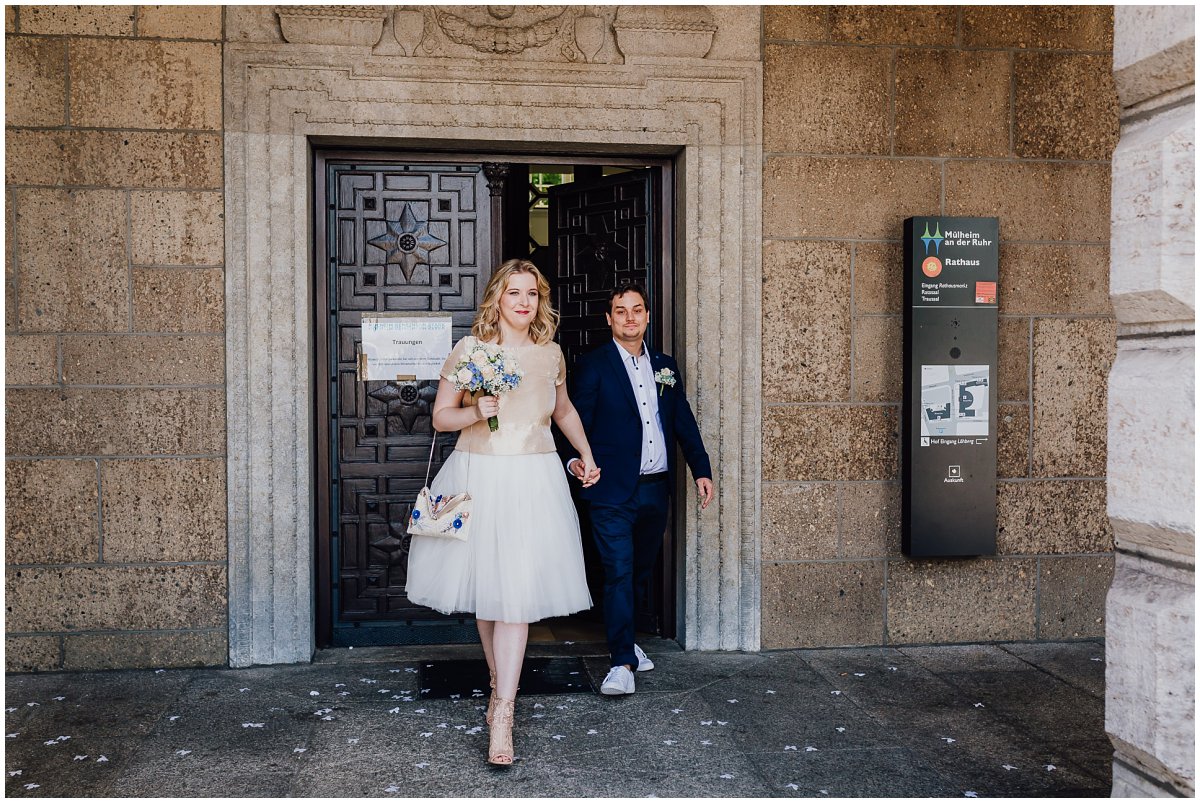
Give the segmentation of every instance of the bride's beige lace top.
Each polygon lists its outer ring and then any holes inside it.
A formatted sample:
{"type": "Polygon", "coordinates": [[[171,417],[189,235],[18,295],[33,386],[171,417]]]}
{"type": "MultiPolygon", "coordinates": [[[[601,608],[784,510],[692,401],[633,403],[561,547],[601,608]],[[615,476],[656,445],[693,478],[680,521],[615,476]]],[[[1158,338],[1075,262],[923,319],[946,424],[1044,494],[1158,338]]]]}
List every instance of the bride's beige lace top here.
{"type": "MultiPolygon", "coordinates": [[[[456,449],[479,454],[506,455],[545,453],[556,451],[550,428],[551,416],[555,406],[557,386],[565,380],[565,361],[558,343],[550,342],[546,344],[503,348],[514,357],[524,375],[517,388],[499,395],[499,430],[491,433],[486,418],[460,431],[456,449]]],[[[440,376],[454,383],[454,370],[476,339],[469,335],[458,341],[443,366],[440,376]]],[[[463,406],[472,406],[476,401],[469,395],[465,395],[463,406]]]]}

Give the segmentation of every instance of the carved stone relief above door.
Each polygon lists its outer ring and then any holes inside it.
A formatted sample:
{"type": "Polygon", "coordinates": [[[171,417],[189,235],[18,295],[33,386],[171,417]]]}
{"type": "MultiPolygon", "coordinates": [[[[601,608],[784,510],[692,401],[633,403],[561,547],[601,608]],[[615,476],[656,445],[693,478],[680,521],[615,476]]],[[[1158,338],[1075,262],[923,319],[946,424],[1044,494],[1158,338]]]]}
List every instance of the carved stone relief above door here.
{"type": "Polygon", "coordinates": [[[370,47],[375,55],[458,58],[499,57],[538,61],[609,64],[640,58],[704,58],[709,52],[719,27],[711,10],[705,6],[548,6],[276,6],[275,10],[283,39],[290,44],[313,44],[370,47]]]}

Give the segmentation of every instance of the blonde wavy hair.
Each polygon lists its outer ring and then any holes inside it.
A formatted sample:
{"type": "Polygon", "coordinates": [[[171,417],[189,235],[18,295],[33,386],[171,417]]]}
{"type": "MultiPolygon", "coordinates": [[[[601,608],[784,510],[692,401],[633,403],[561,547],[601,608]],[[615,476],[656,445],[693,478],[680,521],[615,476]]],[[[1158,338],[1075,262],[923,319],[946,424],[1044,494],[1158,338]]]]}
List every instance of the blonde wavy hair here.
{"type": "Polygon", "coordinates": [[[510,276],[520,273],[529,273],[535,277],[538,294],[538,307],[530,327],[530,336],[536,344],[541,345],[550,342],[556,332],[560,317],[550,301],[550,286],[545,277],[531,261],[519,259],[510,259],[498,266],[486,286],[483,297],[472,327],[472,335],[478,339],[487,342],[498,342],[500,334],[499,300],[506,290],[510,276]]]}

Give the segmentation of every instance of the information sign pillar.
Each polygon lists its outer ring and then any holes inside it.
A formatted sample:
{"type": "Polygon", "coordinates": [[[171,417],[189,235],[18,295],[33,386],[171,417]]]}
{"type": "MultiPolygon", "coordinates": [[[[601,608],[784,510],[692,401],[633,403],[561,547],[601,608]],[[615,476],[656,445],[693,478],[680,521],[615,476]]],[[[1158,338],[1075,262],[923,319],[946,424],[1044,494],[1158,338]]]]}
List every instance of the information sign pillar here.
{"type": "Polygon", "coordinates": [[[996,506],[998,304],[998,218],[911,217],[904,224],[905,259],[902,549],[911,557],[973,556],[995,554],[996,506]]]}

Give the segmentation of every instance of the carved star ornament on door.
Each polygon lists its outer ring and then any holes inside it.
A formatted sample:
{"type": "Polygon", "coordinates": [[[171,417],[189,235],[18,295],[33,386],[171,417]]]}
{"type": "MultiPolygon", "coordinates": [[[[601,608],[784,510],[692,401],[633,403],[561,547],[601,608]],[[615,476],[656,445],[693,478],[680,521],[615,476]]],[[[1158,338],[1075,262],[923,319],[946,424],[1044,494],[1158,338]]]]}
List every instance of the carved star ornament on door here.
{"type": "Polygon", "coordinates": [[[386,220],[387,232],[367,241],[371,245],[386,251],[385,264],[399,264],[406,282],[411,282],[415,269],[422,264],[429,265],[429,256],[431,251],[435,251],[445,246],[446,242],[431,234],[428,229],[428,221],[419,219],[413,212],[409,203],[405,204],[398,221],[386,220]]]}

